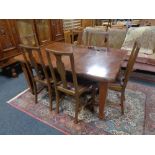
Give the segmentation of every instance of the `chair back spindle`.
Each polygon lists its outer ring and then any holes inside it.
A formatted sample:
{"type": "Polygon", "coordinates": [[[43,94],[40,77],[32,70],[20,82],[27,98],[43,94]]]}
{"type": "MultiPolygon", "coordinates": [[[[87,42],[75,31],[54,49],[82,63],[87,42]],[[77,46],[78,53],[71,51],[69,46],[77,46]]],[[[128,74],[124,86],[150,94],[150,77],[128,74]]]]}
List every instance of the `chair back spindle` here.
{"type": "Polygon", "coordinates": [[[138,53],[140,49],[140,44],[139,46],[138,42],[135,42],[130,56],[128,62],[125,72],[124,77],[124,85],[123,86],[125,89],[130,75],[133,69],[134,64],[138,55],[138,53]]]}
{"type": "Polygon", "coordinates": [[[56,87],[58,80],[57,82],[56,75],[54,69],[54,65],[52,63],[51,59],[52,55],[55,57],[56,61],[56,67],[58,72],[60,76],[60,78],[64,88],[67,89],[68,89],[68,82],[66,76],[66,69],[62,59],[64,56],[69,58],[71,67],[72,77],[73,82],[75,91],[77,92],[78,90],[77,76],[76,75],[74,63],[74,58],[73,53],[67,52],[69,53],[65,52],[61,52],[48,49],[46,49],[46,52],[49,65],[50,69],[55,85],[56,87]]]}
{"type": "Polygon", "coordinates": [[[28,70],[33,78],[35,75],[37,78],[41,80],[45,77],[48,81],[49,79],[49,77],[47,72],[46,67],[44,63],[40,48],[38,47],[33,47],[25,45],[19,45],[19,46],[21,49],[21,51],[26,62],[26,67],[27,65],[28,70]],[[38,65],[39,63],[40,65],[40,66],[38,65]],[[33,71],[32,69],[33,67],[33,71]]]}

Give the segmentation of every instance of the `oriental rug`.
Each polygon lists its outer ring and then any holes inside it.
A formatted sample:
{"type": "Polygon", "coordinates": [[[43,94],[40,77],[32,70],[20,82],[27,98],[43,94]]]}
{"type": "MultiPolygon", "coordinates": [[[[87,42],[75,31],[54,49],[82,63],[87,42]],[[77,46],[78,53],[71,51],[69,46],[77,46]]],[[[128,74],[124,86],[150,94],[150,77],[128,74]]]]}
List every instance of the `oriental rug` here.
{"type": "Polygon", "coordinates": [[[88,108],[82,108],[79,114],[79,120],[80,120],[78,124],[74,124],[74,112],[75,102],[71,97],[66,97],[62,100],[60,104],[61,106],[59,115],[55,113],[55,101],[53,101],[53,111],[49,111],[48,95],[46,91],[41,92],[38,97],[38,104],[34,104],[34,97],[31,93],[29,89],[26,90],[15,97],[8,102],[8,104],[25,113],[37,120],[42,122],[66,134],[83,135],[91,134],[95,135],[100,134],[133,135],[150,134],[155,134],[155,88],[146,86],[141,84],[138,84],[134,82],[129,82],[125,94],[126,98],[125,103],[125,114],[121,115],[119,103],[120,102],[117,92],[109,90],[108,93],[106,106],[105,111],[105,119],[101,121],[98,117],[98,107],[95,107],[95,111],[92,113],[88,108]]]}

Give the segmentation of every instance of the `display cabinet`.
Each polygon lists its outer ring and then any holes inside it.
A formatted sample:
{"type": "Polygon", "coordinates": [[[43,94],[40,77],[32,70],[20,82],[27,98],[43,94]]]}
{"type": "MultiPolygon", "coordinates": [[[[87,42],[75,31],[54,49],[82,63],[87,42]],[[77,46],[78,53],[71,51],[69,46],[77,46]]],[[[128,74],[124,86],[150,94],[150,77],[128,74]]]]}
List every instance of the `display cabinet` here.
{"type": "Polygon", "coordinates": [[[64,39],[63,29],[63,25],[62,20],[58,19],[51,20],[49,19],[37,19],[33,20],[16,20],[18,32],[19,32],[20,39],[21,43],[28,45],[42,45],[47,44],[53,41],[63,41],[64,39]]]}
{"type": "Polygon", "coordinates": [[[0,20],[0,68],[3,68],[13,63],[14,63],[14,61],[13,57],[16,56],[20,53],[18,47],[20,43],[27,45],[36,46],[43,46],[47,44],[51,43],[55,41],[63,41],[64,39],[63,27],[63,23],[61,19],[22,19],[14,20],[16,19],[12,20],[0,20]]]}
{"type": "Polygon", "coordinates": [[[56,41],[63,41],[64,39],[63,23],[63,21],[59,19],[53,19],[55,20],[51,20],[52,28],[52,35],[53,33],[52,37],[53,35],[53,40],[56,41]]]}
{"type": "Polygon", "coordinates": [[[38,45],[38,41],[36,37],[35,29],[33,20],[27,20],[19,19],[21,20],[16,20],[16,25],[18,32],[20,40],[20,43],[27,45],[37,46],[38,45]]]}
{"type": "Polygon", "coordinates": [[[35,25],[36,29],[36,35],[38,39],[38,43],[41,45],[48,43],[51,41],[52,41],[52,33],[51,29],[52,29],[51,25],[50,20],[42,19],[36,19],[38,20],[34,20],[35,25]]]}

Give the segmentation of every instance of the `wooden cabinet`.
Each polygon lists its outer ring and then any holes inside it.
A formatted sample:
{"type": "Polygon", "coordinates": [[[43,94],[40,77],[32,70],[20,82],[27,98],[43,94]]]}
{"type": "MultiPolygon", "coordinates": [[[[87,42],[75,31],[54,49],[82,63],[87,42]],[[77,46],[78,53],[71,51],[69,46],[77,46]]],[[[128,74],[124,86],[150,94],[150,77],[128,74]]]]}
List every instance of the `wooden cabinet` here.
{"type": "Polygon", "coordinates": [[[13,60],[9,60],[20,53],[19,52],[17,48],[19,47],[17,46],[19,42],[18,35],[15,24],[14,20],[0,20],[0,68],[1,68],[13,63],[13,60]]]}
{"type": "Polygon", "coordinates": [[[14,61],[13,57],[19,54],[20,53],[18,49],[18,44],[23,43],[21,44],[36,46],[42,46],[55,41],[62,41],[64,40],[63,27],[63,23],[61,19],[53,19],[55,20],[49,19],[19,19],[17,20],[0,20],[0,68],[2,68],[11,64],[15,62],[14,61]]]}
{"type": "Polygon", "coordinates": [[[94,26],[95,22],[94,24],[95,20],[91,19],[82,19],[82,27],[86,28],[84,27],[94,26]]]}
{"type": "Polygon", "coordinates": [[[58,19],[53,20],[47,19],[43,19],[27,20],[23,19],[21,20],[16,20],[18,32],[19,32],[20,39],[21,43],[28,45],[32,45],[34,46],[39,45],[44,45],[49,43],[53,41],[60,41],[64,40],[63,27],[63,25],[62,20],[58,19]]]}
{"type": "Polygon", "coordinates": [[[36,35],[38,39],[39,45],[44,45],[42,44],[49,43],[51,41],[52,41],[51,29],[51,25],[50,20],[42,19],[38,19],[34,21],[35,23],[36,31],[36,35]]]}
{"type": "Polygon", "coordinates": [[[63,21],[59,19],[54,19],[56,20],[51,20],[52,30],[53,36],[53,40],[56,41],[60,41],[64,40],[63,25],[63,21]]]}
{"type": "Polygon", "coordinates": [[[140,25],[145,26],[155,26],[155,19],[141,19],[140,21],[140,25]]]}
{"type": "Polygon", "coordinates": [[[27,45],[37,46],[38,45],[38,41],[36,37],[35,28],[33,20],[28,20],[30,19],[25,20],[21,19],[20,20],[16,20],[16,25],[18,32],[19,37],[20,39],[20,43],[27,45]]]}

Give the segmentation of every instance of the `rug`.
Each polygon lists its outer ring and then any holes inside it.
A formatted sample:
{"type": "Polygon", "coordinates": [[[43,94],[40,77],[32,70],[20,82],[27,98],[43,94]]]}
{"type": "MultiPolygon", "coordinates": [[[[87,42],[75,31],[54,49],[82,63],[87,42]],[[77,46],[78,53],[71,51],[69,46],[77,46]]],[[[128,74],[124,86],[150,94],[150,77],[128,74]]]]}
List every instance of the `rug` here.
{"type": "MultiPolygon", "coordinates": [[[[144,134],[145,120],[145,108],[146,96],[145,92],[137,90],[130,89],[132,84],[130,86],[127,90],[126,88],[125,114],[121,115],[120,107],[119,105],[120,99],[119,101],[118,94],[114,91],[108,91],[108,95],[107,100],[105,111],[105,120],[98,120],[98,107],[95,108],[95,112],[93,113],[86,108],[82,108],[79,114],[79,120],[80,120],[78,124],[74,124],[74,112],[75,102],[72,98],[66,97],[61,103],[60,113],[56,115],[55,108],[55,102],[53,102],[53,112],[49,111],[48,95],[46,91],[41,92],[38,97],[38,104],[34,104],[34,97],[31,93],[29,89],[26,90],[9,101],[8,102],[10,105],[27,114],[36,119],[48,125],[57,129],[65,134],[72,134],[76,135],[87,134],[94,134],[92,135],[101,134],[109,134],[126,135],[130,134],[135,135],[144,134]]],[[[150,117],[154,117],[153,113],[150,117]]]]}
{"type": "Polygon", "coordinates": [[[127,89],[131,89],[136,91],[140,91],[146,94],[146,97],[145,112],[144,129],[144,130],[143,134],[148,135],[155,135],[155,83],[152,83],[152,86],[147,86],[142,84],[138,84],[135,82],[130,82],[127,87],[129,88],[127,89]]]}

